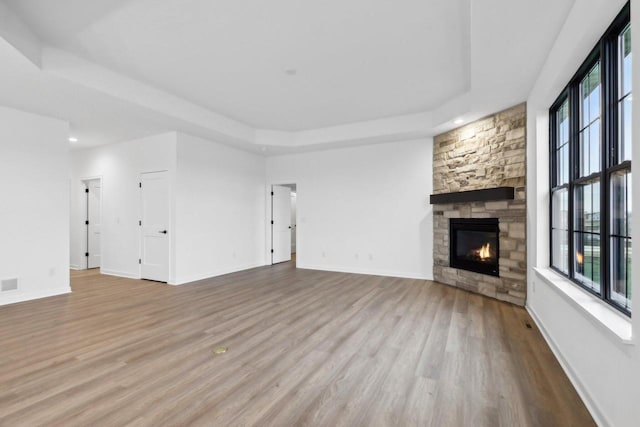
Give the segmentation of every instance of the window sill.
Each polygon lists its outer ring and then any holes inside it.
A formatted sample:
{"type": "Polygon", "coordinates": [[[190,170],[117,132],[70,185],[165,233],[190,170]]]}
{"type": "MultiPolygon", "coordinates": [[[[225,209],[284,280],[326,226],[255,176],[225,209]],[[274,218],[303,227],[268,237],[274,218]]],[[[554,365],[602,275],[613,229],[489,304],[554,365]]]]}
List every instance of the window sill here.
{"type": "Polygon", "coordinates": [[[537,276],[557,292],[570,303],[578,308],[590,318],[593,322],[604,330],[612,334],[616,337],[624,344],[629,345],[633,345],[632,336],[632,324],[631,319],[619,313],[594,296],[581,289],[570,281],[549,268],[533,268],[537,276]]]}

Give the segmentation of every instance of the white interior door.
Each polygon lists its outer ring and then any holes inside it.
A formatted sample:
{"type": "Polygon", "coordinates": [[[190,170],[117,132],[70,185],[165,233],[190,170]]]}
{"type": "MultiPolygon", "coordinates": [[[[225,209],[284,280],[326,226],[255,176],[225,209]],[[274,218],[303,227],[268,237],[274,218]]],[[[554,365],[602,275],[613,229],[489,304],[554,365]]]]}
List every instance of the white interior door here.
{"type": "Polygon", "coordinates": [[[87,182],[87,254],[87,268],[97,268],[101,266],[101,180],[95,179],[87,182]]]}
{"type": "Polygon", "coordinates": [[[291,260],[291,188],[280,186],[272,186],[272,263],[274,264],[291,260]]]}
{"type": "Polygon", "coordinates": [[[296,237],[297,229],[296,221],[297,201],[297,194],[292,191],[291,198],[291,252],[292,254],[296,253],[296,243],[297,235],[296,237]]]}
{"type": "Polygon", "coordinates": [[[146,279],[167,282],[169,274],[169,228],[169,191],[168,172],[142,173],[141,178],[141,225],[142,233],[141,256],[141,278],[146,279]]]}

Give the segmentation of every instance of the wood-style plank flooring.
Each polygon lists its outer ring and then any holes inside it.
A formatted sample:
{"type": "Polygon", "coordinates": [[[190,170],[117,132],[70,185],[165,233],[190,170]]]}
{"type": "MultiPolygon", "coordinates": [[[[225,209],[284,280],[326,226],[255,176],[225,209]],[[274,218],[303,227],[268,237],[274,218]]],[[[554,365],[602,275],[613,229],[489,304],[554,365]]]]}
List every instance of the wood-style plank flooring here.
{"type": "Polygon", "coordinates": [[[179,287],[159,283],[102,276],[96,271],[72,272],[73,294],[0,307],[0,426],[233,426],[237,425],[276,426],[588,426],[594,423],[527,313],[523,309],[432,282],[295,269],[291,263],[242,272],[179,287]],[[212,349],[221,345],[228,347],[228,353],[214,356],[212,349]]]}

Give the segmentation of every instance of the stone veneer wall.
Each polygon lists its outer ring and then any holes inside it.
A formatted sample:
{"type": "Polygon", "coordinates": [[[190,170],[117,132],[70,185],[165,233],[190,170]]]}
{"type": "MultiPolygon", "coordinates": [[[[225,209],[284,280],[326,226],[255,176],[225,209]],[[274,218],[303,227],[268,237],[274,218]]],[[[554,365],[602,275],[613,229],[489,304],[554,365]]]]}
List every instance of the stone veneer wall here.
{"type": "Polygon", "coordinates": [[[526,120],[526,105],[522,104],[438,136],[434,137],[433,170],[434,194],[484,189],[506,186],[516,187],[516,200],[433,205],[434,215],[434,277],[436,281],[523,306],[526,298],[526,239],[525,232],[526,216],[525,173],[526,142],[525,138],[526,120]],[[490,276],[449,267],[449,218],[487,218],[498,217],[500,230],[499,277],[490,276]]]}

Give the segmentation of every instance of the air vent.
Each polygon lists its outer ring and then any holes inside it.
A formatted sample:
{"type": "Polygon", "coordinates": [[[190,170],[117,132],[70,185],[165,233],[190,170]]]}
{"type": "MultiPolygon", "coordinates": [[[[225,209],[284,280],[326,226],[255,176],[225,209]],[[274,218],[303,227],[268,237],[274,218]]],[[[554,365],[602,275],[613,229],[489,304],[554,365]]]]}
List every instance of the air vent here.
{"type": "Polygon", "coordinates": [[[5,279],[1,281],[0,282],[0,292],[12,291],[18,289],[18,281],[17,277],[12,279],[5,279]]]}

